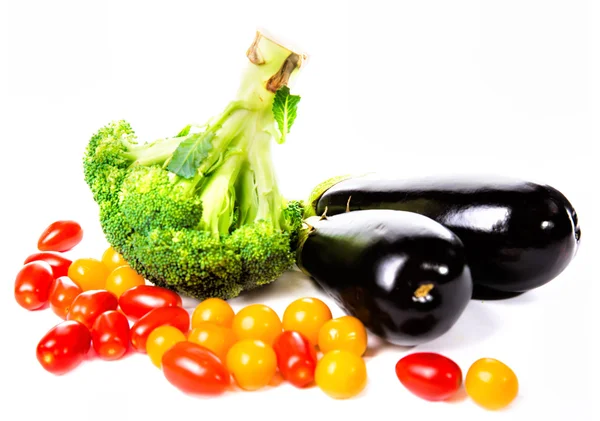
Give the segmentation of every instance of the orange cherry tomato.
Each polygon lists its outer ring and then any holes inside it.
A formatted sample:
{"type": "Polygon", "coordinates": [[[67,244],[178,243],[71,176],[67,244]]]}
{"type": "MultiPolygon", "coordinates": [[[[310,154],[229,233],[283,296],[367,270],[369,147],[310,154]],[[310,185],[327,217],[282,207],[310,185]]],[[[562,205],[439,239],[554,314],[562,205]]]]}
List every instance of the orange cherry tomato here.
{"type": "Polygon", "coordinates": [[[110,245],[104,252],[101,258],[102,263],[106,266],[109,271],[112,271],[117,268],[129,264],[124,259],[120,253],[116,252],[110,245]]]}
{"type": "Polygon", "coordinates": [[[194,310],[192,316],[192,328],[205,322],[209,322],[229,328],[232,326],[233,319],[235,314],[232,308],[228,302],[219,298],[208,298],[199,303],[194,310]]]}
{"type": "Polygon", "coordinates": [[[347,399],[356,396],[366,387],[367,381],[367,374],[366,365],[363,359],[355,353],[343,350],[335,350],[327,353],[318,361],[315,373],[315,381],[318,387],[329,396],[335,399],[347,399]]]}
{"type": "Polygon", "coordinates": [[[82,240],[83,236],[83,231],[80,225],[76,221],[70,220],[60,220],[52,223],[45,229],[39,238],[38,243],[38,249],[41,251],[49,251],[64,252],[70,250],[82,240]]]}
{"type": "Polygon", "coordinates": [[[72,303],[68,314],[67,315],[67,320],[74,320],[79,322],[86,326],[89,329],[91,329],[97,317],[106,311],[113,310],[117,310],[118,306],[118,301],[114,294],[104,290],[92,290],[88,291],[84,291],[75,298],[72,303]]]}
{"type": "Polygon", "coordinates": [[[368,343],[368,337],[366,329],[361,321],[355,317],[351,316],[343,316],[328,321],[321,327],[318,337],[318,345],[321,352],[326,353],[333,350],[346,350],[354,353],[361,357],[366,351],[368,343]]]}
{"type": "Polygon", "coordinates": [[[190,317],[188,311],[181,307],[161,307],[150,311],[134,323],[131,329],[131,342],[135,350],[139,352],[145,353],[147,340],[152,331],[160,326],[167,325],[175,327],[185,334],[188,332],[190,324],[190,317]]]}
{"type": "Polygon", "coordinates": [[[275,352],[271,346],[260,340],[246,339],[234,344],[229,351],[226,358],[226,364],[228,369],[231,373],[239,387],[245,390],[250,391],[261,389],[269,384],[273,378],[277,370],[277,358],[275,352]]]}
{"type": "Polygon", "coordinates": [[[121,266],[113,270],[108,276],[106,280],[105,289],[115,294],[118,298],[126,291],[136,286],[145,285],[145,278],[137,273],[134,269],[127,265],[121,266]]]}
{"type": "Polygon", "coordinates": [[[282,319],[283,329],[287,331],[296,331],[300,333],[310,341],[313,345],[317,345],[319,331],[323,324],[332,318],[331,312],[328,306],[322,301],[316,298],[308,297],[304,297],[296,300],[289,304],[285,310],[282,319]]]}
{"type": "Polygon", "coordinates": [[[275,340],[282,332],[282,324],[280,319],[276,312],[268,306],[260,304],[255,304],[244,307],[234,317],[232,324],[232,328],[238,340],[249,339],[254,339],[262,341],[269,345],[273,344],[275,340]]]}
{"type": "Polygon", "coordinates": [[[105,288],[106,280],[109,274],[109,270],[102,262],[94,258],[79,258],[72,262],[68,270],[68,275],[70,279],[80,287],[83,291],[96,290],[100,290],[105,288]]]}
{"type": "Polygon", "coordinates": [[[110,310],[99,315],[95,320],[91,332],[93,348],[99,357],[104,360],[110,361],[119,359],[125,355],[129,347],[129,339],[130,329],[128,320],[121,312],[110,310]]]}
{"type": "Polygon", "coordinates": [[[187,340],[196,343],[208,349],[216,354],[220,358],[225,361],[227,353],[236,341],[236,337],[231,328],[207,322],[199,323],[189,332],[187,340]]]}
{"type": "Polygon", "coordinates": [[[82,291],[80,287],[78,286],[66,276],[58,277],[53,283],[49,295],[49,303],[51,308],[54,313],[63,319],[66,320],[68,314],[73,301],[82,291]]]}
{"type": "Polygon", "coordinates": [[[471,399],[480,406],[489,410],[496,410],[501,409],[509,405],[518,395],[519,385],[517,377],[513,370],[501,361],[491,358],[483,358],[474,362],[469,369],[465,378],[465,388],[466,392],[471,399]]]}
{"type": "Polygon", "coordinates": [[[17,274],[14,284],[14,297],[17,303],[22,307],[31,311],[40,309],[48,303],[50,289],[54,280],[51,267],[49,264],[43,261],[34,261],[24,265],[17,274]]]}
{"type": "Polygon", "coordinates": [[[178,329],[172,326],[164,325],[158,327],[151,332],[146,342],[146,351],[152,363],[159,368],[162,368],[162,358],[165,352],[177,343],[186,341],[186,336],[178,329]]]}

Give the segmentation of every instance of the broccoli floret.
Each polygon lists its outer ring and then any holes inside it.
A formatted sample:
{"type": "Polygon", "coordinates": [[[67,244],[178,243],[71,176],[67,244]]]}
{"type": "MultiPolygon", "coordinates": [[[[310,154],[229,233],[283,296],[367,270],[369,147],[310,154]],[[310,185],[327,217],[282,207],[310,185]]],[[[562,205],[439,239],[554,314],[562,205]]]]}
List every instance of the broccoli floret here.
{"type": "Polygon", "coordinates": [[[139,273],[152,283],[198,299],[210,297],[233,298],[243,292],[272,282],[294,264],[296,243],[302,222],[304,208],[301,202],[288,201],[280,194],[271,154],[273,139],[282,144],[293,122],[299,97],[290,95],[287,85],[302,63],[302,57],[257,33],[257,38],[248,51],[250,63],[236,97],[223,112],[203,126],[188,125],[175,136],[141,144],[127,121],[115,121],[100,129],[88,143],[84,159],[84,177],[99,208],[100,223],[108,242],[139,273]]]}

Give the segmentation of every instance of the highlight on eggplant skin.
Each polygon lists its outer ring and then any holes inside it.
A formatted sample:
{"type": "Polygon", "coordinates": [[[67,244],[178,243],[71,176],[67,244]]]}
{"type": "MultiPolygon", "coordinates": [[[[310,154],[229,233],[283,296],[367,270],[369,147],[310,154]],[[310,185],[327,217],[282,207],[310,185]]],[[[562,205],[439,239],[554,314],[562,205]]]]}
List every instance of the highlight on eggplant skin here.
{"type": "Polygon", "coordinates": [[[405,346],[412,346],[430,341],[446,333],[457,321],[470,301],[473,286],[462,243],[455,234],[431,219],[415,213],[389,210],[368,210],[341,214],[336,216],[307,218],[306,222],[310,229],[301,241],[297,258],[298,267],[306,274],[348,314],[359,318],[369,331],[393,344],[405,346]]]}
{"type": "Polygon", "coordinates": [[[415,179],[401,179],[379,178],[376,174],[365,177],[347,177],[323,183],[310,199],[313,213],[320,214],[327,210],[328,215],[370,209],[388,209],[415,212],[434,219],[458,235],[464,244],[475,287],[473,298],[482,299],[505,298],[540,287],[557,277],[570,263],[575,255],[579,245],[581,234],[577,215],[571,203],[560,191],[550,186],[502,176],[434,176],[415,179]]]}

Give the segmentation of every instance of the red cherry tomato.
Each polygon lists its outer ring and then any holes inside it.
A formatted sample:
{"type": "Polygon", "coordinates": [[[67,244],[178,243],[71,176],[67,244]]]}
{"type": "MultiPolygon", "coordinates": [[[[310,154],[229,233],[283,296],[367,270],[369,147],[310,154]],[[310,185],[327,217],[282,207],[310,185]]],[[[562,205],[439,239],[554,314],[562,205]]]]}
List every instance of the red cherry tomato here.
{"type": "Polygon", "coordinates": [[[314,375],[317,363],[317,357],[315,348],[305,336],[295,331],[284,331],[276,340],[273,347],[277,357],[277,362],[279,370],[283,378],[295,386],[300,388],[305,387],[312,383],[314,379],[314,375]]]}
{"type": "Polygon", "coordinates": [[[34,253],[29,256],[25,259],[24,264],[29,263],[33,261],[44,261],[48,263],[51,267],[54,278],[58,278],[62,276],[67,276],[69,267],[71,265],[72,261],[61,254],[62,253],[51,251],[42,252],[34,253]]]}
{"type": "Polygon", "coordinates": [[[15,299],[20,306],[30,311],[39,309],[46,305],[48,301],[50,289],[54,280],[51,267],[49,264],[43,261],[34,261],[24,265],[18,273],[15,280],[14,287],[14,295],[15,299]]]}
{"type": "Polygon", "coordinates": [[[182,298],[176,293],[168,289],[149,285],[141,285],[132,288],[124,292],[119,298],[119,304],[123,312],[132,320],[137,320],[145,315],[153,309],[165,307],[182,307],[182,298]]]}
{"type": "Polygon", "coordinates": [[[113,310],[117,310],[118,306],[118,301],[114,294],[104,290],[90,290],[79,294],[72,302],[71,307],[67,316],[67,320],[75,320],[81,322],[89,329],[91,329],[97,317],[106,311],[113,310]]]}
{"type": "Polygon", "coordinates": [[[63,276],[56,279],[53,283],[49,293],[49,303],[53,312],[63,319],[66,320],[68,314],[73,301],[82,292],[81,288],[66,276],[63,276]]]}
{"type": "Polygon", "coordinates": [[[409,354],[398,361],[395,368],[397,376],[400,381],[410,392],[423,399],[431,401],[440,401],[445,400],[453,396],[460,388],[462,384],[462,372],[459,366],[455,362],[444,356],[436,353],[426,352],[420,352],[409,354]]]}
{"type": "Polygon", "coordinates": [[[38,241],[38,249],[41,251],[51,251],[62,252],[70,250],[82,240],[83,236],[83,231],[80,225],[76,221],[68,220],[60,220],[52,223],[42,233],[38,241]]]}
{"type": "Polygon", "coordinates": [[[190,324],[190,317],[188,312],[183,307],[161,307],[152,310],[139,319],[131,328],[131,343],[138,352],[146,353],[146,343],[149,335],[157,327],[165,325],[172,326],[187,334],[190,324]]]}
{"type": "Polygon", "coordinates": [[[104,360],[117,360],[124,356],[129,347],[130,329],[129,323],[125,315],[117,311],[109,310],[99,315],[94,322],[91,332],[93,348],[99,357],[104,360]]]}
{"type": "Polygon", "coordinates": [[[230,384],[231,380],[230,374],[222,361],[214,353],[203,347],[194,343],[185,341],[186,342],[179,342],[166,351],[161,360],[163,373],[169,382],[184,393],[195,395],[214,395],[223,393],[230,384]]]}
{"type": "Polygon", "coordinates": [[[56,375],[62,375],[78,366],[84,359],[90,347],[91,336],[88,329],[82,324],[76,321],[63,321],[47,332],[37,345],[36,355],[39,362],[45,370],[56,375]]]}

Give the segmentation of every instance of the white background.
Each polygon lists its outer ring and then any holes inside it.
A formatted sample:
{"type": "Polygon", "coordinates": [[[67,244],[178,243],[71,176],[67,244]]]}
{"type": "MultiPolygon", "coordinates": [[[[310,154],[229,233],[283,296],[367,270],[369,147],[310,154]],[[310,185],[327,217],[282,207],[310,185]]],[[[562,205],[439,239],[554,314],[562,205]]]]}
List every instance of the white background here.
{"type": "MultiPolygon", "coordinates": [[[[93,420],[127,419],[309,419],[455,419],[460,420],[511,419],[597,420],[598,378],[591,373],[598,359],[598,220],[599,62],[599,3],[590,1],[305,1],[40,1],[0,1],[0,116],[1,250],[0,419],[93,420]],[[256,28],[264,28],[309,55],[309,59],[292,90],[302,96],[296,123],[286,145],[274,147],[280,182],[286,196],[304,198],[316,183],[334,174],[379,170],[407,177],[435,173],[498,173],[539,180],[557,187],[573,202],[581,219],[583,243],[578,256],[562,275],[538,290],[506,302],[471,302],[460,321],[444,337],[415,349],[387,348],[368,358],[369,385],[359,397],[346,401],[334,401],[315,388],[301,391],[286,385],[251,393],[242,391],[211,400],[190,398],[175,390],[143,354],[115,362],[90,361],[62,378],[44,373],[34,357],[38,339],[59,320],[49,311],[29,313],[16,305],[11,292],[15,275],[26,256],[34,251],[38,235],[52,220],[73,218],[84,226],[85,238],[69,257],[100,256],[106,245],[97,221],[97,209],[82,179],[81,158],[87,141],[97,128],[114,119],[127,118],[143,140],[170,135],[189,122],[200,122],[222,110],[234,93],[256,28]],[[393,364],[407,352],[435,350],[455,359],[465,371],[475,359],[491,356],[508,363],[520,377],[520,395],[509,408],[496,414],[484,411],[468,400],[433,404],[415,398],[397,382],[393,364]]],[[[292,272],[262,293],[231,301],[236,309],[251,302],[267,303],[280,313],[293,298],[318,294],[302,276],[292,272]]]]}

